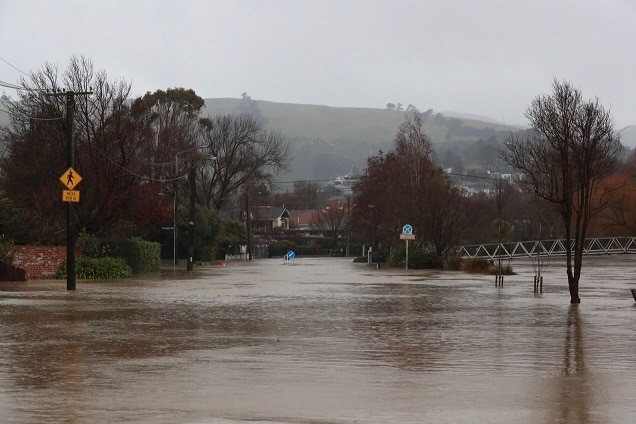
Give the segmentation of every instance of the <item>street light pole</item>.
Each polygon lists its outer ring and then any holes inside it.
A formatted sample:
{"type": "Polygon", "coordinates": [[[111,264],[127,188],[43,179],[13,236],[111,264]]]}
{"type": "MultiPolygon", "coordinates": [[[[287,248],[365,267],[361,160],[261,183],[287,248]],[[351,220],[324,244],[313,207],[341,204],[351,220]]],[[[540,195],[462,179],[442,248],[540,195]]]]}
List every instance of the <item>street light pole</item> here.
{"type": "MultiPolygon", "coordinates": [[[[201,150],[200,146],[193,148],[180,151],[175,153],[175,175],[174,186],[173,209],[173,263],[175,267],[178,263],[177,244],[177,210],[178,174],[178,160],[180,154],[201,150]]],[[[193,267],[192,261],[193,255],[193,241],[194,219],[195,173],[194,166],[192,163],[188,174],[188,178],[190,182],[190,204],[189,235],[190,241],[188,251],[187,270],[190,271],[193,267]]],[[[214,156],[209,158],[211,160],[216,161],[218,157],[214,156]]]]}

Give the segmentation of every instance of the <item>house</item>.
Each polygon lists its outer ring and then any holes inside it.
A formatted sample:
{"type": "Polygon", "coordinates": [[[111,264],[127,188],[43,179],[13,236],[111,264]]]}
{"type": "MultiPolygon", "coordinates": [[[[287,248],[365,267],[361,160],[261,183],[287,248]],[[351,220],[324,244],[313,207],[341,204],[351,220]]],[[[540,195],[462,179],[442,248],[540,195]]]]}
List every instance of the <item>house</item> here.
{"type": "Polygon", "coordinates": [[[288,230],[290,226],[291,215],[285,207],[284,208],[268,206],[257,206],[250,208],[251,214],[251,226],[253,231],[258,232],[267,232],[276,229],[288,230]]]}
{"type": "Polygon", "coordinates": [[[301,234],[314,234],[317,230],[314,225],[313,218],[318,211],[311,209],[309,210],[296,210],[292,211],[292,218],[290,222],[290,228],[301,234]]]}

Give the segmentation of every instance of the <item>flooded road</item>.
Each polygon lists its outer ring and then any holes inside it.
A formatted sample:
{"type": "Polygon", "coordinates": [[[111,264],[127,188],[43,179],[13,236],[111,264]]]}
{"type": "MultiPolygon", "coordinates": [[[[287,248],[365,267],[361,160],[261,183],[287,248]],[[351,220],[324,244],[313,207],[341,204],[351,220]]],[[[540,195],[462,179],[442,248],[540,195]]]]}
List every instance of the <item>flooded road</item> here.
{"type": "Polygon", "coordinates": [[[582,305],[570,307],[563,264],[553,262],[544,273],[545,293],[539,298],[532,293],[532,265],[521,260],[511,263],[518,275],[506,277],[504,288],[495,288],[494,277],[461,273],[372,269],[343,258],[297,258],[292,266],[278,259],[230,263],[228,267],[197,268],[192,276],[182,272],[123,282],[78,282],[76,292],[67,292],[65,281],[32,281],[25,283],[0,283],[0,422],[7,423],[426,423],[636,423],[636,306],[631,294],[636,257],[586,258],[581,285],[582,305]]]}

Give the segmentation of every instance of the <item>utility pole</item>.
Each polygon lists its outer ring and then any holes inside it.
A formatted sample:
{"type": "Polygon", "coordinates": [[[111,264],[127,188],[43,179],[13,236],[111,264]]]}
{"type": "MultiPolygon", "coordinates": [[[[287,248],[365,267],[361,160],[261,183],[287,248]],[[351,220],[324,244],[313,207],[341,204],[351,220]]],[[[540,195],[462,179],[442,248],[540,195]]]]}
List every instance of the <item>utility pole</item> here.
{"type": "Polygon", "coordinates": [[[189,243],[188,248],[187,271],[193,271],[194,240],[195,210],[195,201],[196,181],[196,177],[194,164],[191,163],[188,177],[190,185],[189,214],[188,231],[189,243]]]}
{"type": "MultiPolygon", "coordinates": [[[[49,93],[46,95],[55,96],[66,96],[66,102],[65,130],[66,146],[66,157],[67,169],[72,169],[75,165],[73,136],[75,107],[75,96],[80,95],[91,95],[93,91],[79,92],[75,92],[70,90],[68,91],[49,93]]],[[[67,203],[66,219],[67,257],[66,263],[67,267],[67,290],[76,290],[75,252],[75,248],[76,244],[73,217],[73,202],[69,201],[67,203]]]]}
{"type": "MultiPolygon", "coordinates": [[[[76,290],[75,256],[75,238],[73,222],[73,202],[67,202],[67,220],[66,224],[67,228],[67,290],[76,290]]],[[[75,103],[74,96],[74,92],[70,91],[66,93],[66,138],[67,160],[67,167],[74,167],[74,147],[73,138],[75,103]]]]}

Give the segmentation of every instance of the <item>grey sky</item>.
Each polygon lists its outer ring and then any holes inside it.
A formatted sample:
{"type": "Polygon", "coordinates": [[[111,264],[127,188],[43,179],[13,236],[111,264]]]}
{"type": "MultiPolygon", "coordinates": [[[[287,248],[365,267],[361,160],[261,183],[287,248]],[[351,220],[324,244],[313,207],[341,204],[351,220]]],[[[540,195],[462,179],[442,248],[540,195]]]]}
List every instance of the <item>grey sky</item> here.
{"type": "MultiPolygon", "coordinates": [[[[415,105],[422,110],[451,111],[480,115],[514,124],[525,124],[524,110],[536,95],[550,92],[553,78],[571,80],[588,98],[597,96],[612,112],[618,128],[636,123],[634,96],[636,92],[636,3],[632,0],[488,0],[282,1],[109,0],[81,1],[0,0],[0,57],[26,72],[39,69],[48,61],[64,69],[71,55],[85,55],[112,78],[132,81],[134,96],[169,87],[193,88],[201,97],[238,97],[246,91],[253,99],[345,107],[382,108],[389,102],[415,105]]],[[[0,60],[0,81],[17,82],[20,73],[0,60]]]]}

